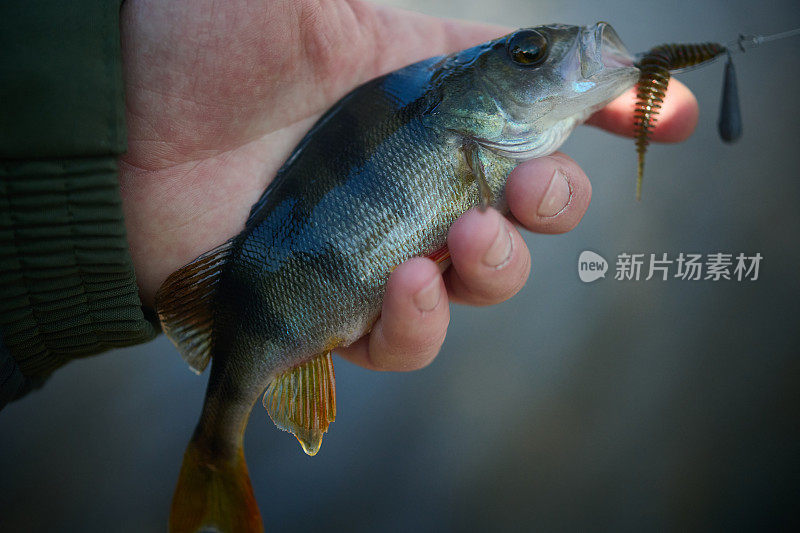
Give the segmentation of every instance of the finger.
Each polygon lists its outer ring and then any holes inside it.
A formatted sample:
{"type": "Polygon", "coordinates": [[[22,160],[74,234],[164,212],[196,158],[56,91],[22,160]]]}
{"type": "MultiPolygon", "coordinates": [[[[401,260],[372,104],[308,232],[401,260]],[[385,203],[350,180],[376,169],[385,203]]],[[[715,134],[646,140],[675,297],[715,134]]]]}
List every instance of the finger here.
{"type": "Polygon", "coordinates": [[[530,272],[531,260],[526,244],[517,230],[508,220],[493,209],[482,211],[473,209],[462,216],[454,223],[449,232],[447,241],[453,267],[445,271],[445,280],[452,300],[473,305],[490,305],[507,300],[519,291],[524,285],[530,272]]]}
{"type": "MultiPolygon", "coordinates": [[[[679,142],[689,138],[696,126],[699,112],[696,98],[688,88],[678,80],[670,79],[668,88],[663,105],[657,117],[656,126],[651,135],[651,140],[659,142],[679,142]]],[[[633,113],[636,100],[636,92],[634,87],[616,99],[592,116],[587,123],[607,130],[620,135],[631,137],[635,136],[634,121],[633,113]]]]}
{"type": "Polygon", "coordinates": [[[447,294],[438,266],[433,261],[423,258],[414,258],[400,265],[391,275],[386,288],[381,316],[374,326],[370,334],[349,347],[337,351],[340,355],[365,368],[376,370],[407,371],[421,368],[429,364],[436,356],[444,340],[449,320],[449,310],[447,294]]]}
{"type": "Polygon", "coordinates": [[[588,178],[576,162],[564,154],[557,152],[551,155],[522,163],[510,174],[506,187],[506,196],[511,213],[528,230],[539,233],[562,233],[570,230],[576,226],[586,211],[590,202],[592,189],[588,178]]]}

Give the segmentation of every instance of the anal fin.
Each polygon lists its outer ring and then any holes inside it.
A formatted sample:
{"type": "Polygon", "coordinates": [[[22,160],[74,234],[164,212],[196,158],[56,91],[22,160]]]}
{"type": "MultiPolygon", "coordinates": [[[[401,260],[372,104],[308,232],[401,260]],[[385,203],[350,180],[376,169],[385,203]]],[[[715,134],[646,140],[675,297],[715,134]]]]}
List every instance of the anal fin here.
{"type": "Polygon", "coordinates": [[[263,397],[263,404],[275,424],[281,429],[294,434],[307,454],[313,456],[319,451],[323,436],[331,422],[335,421],[336,411],[335,378],[332,360],[330,352],[326,352],[275,377],[268,386],[263,397]]]}
{"type": "Polygon", "coordinates": [[[222,267],[229,256],[232,242],[228,241],[220,246],[204,254],[170,275],[156,293],[156,309],[165,333],[175,345],[192,370],[199,374],[206,368],[210,359],[213,336],[213,298],[222,267]]]}

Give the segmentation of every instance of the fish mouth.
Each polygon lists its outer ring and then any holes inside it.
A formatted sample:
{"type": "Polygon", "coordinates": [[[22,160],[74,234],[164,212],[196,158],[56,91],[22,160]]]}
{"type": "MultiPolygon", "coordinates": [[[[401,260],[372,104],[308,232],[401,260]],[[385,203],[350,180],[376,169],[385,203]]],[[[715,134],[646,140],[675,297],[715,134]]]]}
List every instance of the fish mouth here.
{"type": "Polygon", "coordinates": [[[605,22],[599,22],[592,26],[583,27],[578,38],[576,59],[579,64],[575,71],[580,72],[573,84],[572,104],[585,110],[584,118],[634,85],[639,75],[639,69],[634,66],[634,57],[627,49],[611,25],[605,22]]]}
{"type": "Polygon", "coordinates": [[[601,21],[594,26],[595,42],[599,43],[600,53],[601,59],[606,68],[624,68],[633,67],[634,59],[633,55],[629,52],[619,36],[610,24],[601,21]]]}
{"type": "Polygon", "coordinates": [[[594,25],[580,28],[570,51],[558,67],[564,84],[563,92],[546,100],[550,105],[546,112],[532,121],[515,123],[511,131],[505,128],[501,139],[473,139],[483,146],[512,159],[523,160],[546,155],[553,152],[567,137],[574,127],[587,119],[590,115],[634,85],[639,76],[639,69],[634,66],[634,57],[627,49],[614,29],[607,22],[599,22],[594,25]]]}
{"type": "Polygon", "coordinates": [[[581,62],[581,76],[588,79],[605,70],[634,69],[634,56],[629,52],[616,32],[610,24],[605,22],[598,22],[594,26],[586,27],[582,30],[580,38],[581,62]]]}

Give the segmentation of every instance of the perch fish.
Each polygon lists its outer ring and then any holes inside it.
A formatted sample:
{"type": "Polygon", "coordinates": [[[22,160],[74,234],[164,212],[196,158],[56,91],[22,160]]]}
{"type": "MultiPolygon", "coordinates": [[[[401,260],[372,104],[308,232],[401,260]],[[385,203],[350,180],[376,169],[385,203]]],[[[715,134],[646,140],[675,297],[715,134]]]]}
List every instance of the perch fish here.
{"type": "Polygon", "coordinates": [[[345,96],[317,122],[290,156],[256,204],[240,234],[170,275],[157,294],[157,309],[165,332],[197,373],[212,365],[202,415],[187,449],[172,504],[171,531],[260,531],[262,526],[243,455],[243,434],[252,407],[260,398],[276,426],[295,435],[308,455],[318,453],[324,433],[337,414],[332,349],[350,344],[368,332],[379,315],[386,283],[394,267],[415,256],[446,257],[446,235],[453,221],[472,207],[489,205],[505,212],[504,189],[507,177],[520,162],[553,153],[580,122],[638,82],[639,70],[610,24],[588,26],[551,25],[528,28],[451,55],[430,58],[368,82],[345,96]]]}

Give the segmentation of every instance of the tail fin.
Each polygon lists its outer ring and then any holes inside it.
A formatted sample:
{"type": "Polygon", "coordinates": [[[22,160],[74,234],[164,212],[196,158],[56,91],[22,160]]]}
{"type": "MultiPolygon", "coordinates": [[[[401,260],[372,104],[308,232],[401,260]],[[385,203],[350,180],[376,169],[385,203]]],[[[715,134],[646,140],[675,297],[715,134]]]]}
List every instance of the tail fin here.
{"type": "Polygon", "coordinates": [[[254,533],[263,532],[263,526],[257,504],[253,492],[241,446],[232,457],[224,458],[212,453],[194,438],[189,444],[186,450],[177,486],[173,498],[168,531],[175,533],[216,532],[223,533],[254,533]]]}

